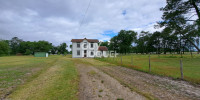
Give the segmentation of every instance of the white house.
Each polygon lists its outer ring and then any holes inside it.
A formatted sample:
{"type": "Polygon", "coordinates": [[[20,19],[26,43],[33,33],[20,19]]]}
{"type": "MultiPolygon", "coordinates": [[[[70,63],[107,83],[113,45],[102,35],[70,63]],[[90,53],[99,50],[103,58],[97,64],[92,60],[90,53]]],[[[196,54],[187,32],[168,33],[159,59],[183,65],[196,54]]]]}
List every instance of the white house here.
{"type": "Polygon", "coordinates": [[[72,44],[72,58],[76,58],[87,57],[103,57],[101,56],[107,57],[107,51],[108,51],[107,47],[103,46],[99,46],[99,44],[98,46],[99,40],[95,39],[89,39],[83,38],[85,39],[73,39],[71,40],[72,44]]]}

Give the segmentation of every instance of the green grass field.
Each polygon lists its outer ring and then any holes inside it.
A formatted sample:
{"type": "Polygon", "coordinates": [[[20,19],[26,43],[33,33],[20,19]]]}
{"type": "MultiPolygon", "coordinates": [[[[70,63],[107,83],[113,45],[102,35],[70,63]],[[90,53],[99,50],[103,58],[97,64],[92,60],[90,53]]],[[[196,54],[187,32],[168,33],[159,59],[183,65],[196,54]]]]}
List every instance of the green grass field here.
{"type": "MultiPolygon", "coordinates": [[[[168,54],[166,55],[159,55],[161,56],[155,55],[151,55],[151,73],[160,75],[172,77],[176,79],[181,77],[180,70],[180,55],[172,55],[168,54]]],[[[105,61],[111,63],[119,65],[121,65],[121,56],[122,56],[122,66],[131,68],[142,71],[147,72],[149,71],[149,55],[143,55],[137,54],[139,55],[134,54],[130,54],[128,55],[124,55],[119,56],[115,58],[96,58],[101,61],[105,61]],[[133,57],[133,66],[131,63],[131,57],[133,57]]],[[[194,55],[192,59],[189,54],[184,54],[182,60],[183,58],[183,68],[184,80],[191,81],[189,82],[200,84],[200,55],[194,55]]]]}
{"type": "MultiPolygon", "coordinates": [[[[74,63],[82,63],[91,64],[94,66],[106,66],[121,65],[121,55],[116,58],[95,58],[101,61],[86,59],[71,59],[71,56],[50,56],[47,58],[28,56],[9,56],[7,57],[0,57],[0,99],[10,99],[15,100],[34,99],[43,100],[50,99],[69,100],[73,99],[74,100],[78,99],[78,87],[79,79],[77,70],[74,63]],[[110,62],[106,63],[100,61],[110,62]]],[[[176,78],[180,78],[180,55],[151,55],[151,73],[176,78]]],[[[191,82],[195,83],[200,84],[200,56],[196,54],[193,58],[189,55],[183,55],[183,69],[184,79],[191,82]]],[[[149,60],[148,55],[139,55],[132,54],[128,55],[122,55],[122,66],[135,69],[146,72],[148,72],[148,68],[149,60]],[[133,65],[131,65],[131,59],[133,56],[133,65]]]]}
{"type": "Polygon", "coordinates": [[[17,100],[32,99],[44,100],[45,99],[77,99],[78,87],[78,74],[75,67],[73,62],[69,59],[69,56],[51,56],[47,58],[27,56],[11,56],[7,57],[0,57],[0,98],[4,98],[7,94],[9,99],[17,100]]]}

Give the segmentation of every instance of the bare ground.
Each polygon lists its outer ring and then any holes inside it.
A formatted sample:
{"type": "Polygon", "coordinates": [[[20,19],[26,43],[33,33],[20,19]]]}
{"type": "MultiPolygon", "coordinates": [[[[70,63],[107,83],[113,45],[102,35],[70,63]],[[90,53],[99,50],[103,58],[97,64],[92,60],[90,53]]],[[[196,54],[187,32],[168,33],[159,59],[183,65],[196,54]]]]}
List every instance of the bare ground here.
{"type": "Polygon", "coordinates": [[[115,79],[104,73],[98,69],[92,66],[90,66],[82,64],[78,64],[76,65],[80,74],[79,92],[79,99],[82,100],[118,100],[116,99],[123,100],[145,100],[146,98],[135,92],[130,90],[128,87],[125,87],[122,85],[115,79]]]}
{"type": "Polygon", "coordinates": [[[110,66],[106,67],[98,67],[98,69],[99,69],[116,79],[121,82],[121,83],[126,85],[136,91],[144,95],[145,96],[150,97],[151,100],[153,96],[153,99],[168,100],[200,100],[200,87],[192,85],[185,81],[175,80],[169,79],[171,78],[156,76],[157,75],[152,75],[142,72],[137,71],[123,67],[117,66],[110,66]]]}

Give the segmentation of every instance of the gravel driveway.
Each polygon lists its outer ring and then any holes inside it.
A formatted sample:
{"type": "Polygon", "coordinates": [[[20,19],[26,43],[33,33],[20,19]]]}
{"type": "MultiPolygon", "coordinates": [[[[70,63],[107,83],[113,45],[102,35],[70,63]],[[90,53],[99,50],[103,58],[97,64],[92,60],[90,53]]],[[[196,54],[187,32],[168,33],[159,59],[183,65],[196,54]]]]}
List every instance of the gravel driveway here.
{"type": "Polygon", "coordinates": [[[100,62],[96,60],[92,59],[80,59],[84,62],[87,62],[91,64],[83,63],[76,64],[77,68],[78,69],[80,74],[79,95],[79,99],[82,100],[141,100],[145,99],[172,100],[200,100],[200,86],[196,85],[193,85],[185,81],[178,80],[174,80],[170,78],[166,77],[163,77],[142,72],[123,67],[112,65],[107,64],[109,63],[100,62]]]}
{"type": "Polygon", "coordinates": [[[118,82],[118,81],[106,74],[96,68],[92,66],[89,66],[81,64],[78,64],[76,65],[80,74],[79,94],[79,100],[146,100],[146,98],[135,92],[130,90],[129,88],[125,87],[118,82]]]}

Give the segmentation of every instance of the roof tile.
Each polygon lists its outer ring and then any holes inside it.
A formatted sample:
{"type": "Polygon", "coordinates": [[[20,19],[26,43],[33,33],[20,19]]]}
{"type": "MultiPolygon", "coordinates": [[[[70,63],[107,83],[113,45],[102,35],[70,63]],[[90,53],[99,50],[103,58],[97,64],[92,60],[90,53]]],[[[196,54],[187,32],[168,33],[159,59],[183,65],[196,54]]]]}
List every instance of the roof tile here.
{"type": "Polygon", "coordinates": [[[83,40],[87,40],[89,42],[93,42],[98,43],[100,41],[97,39],[88,39],[84,38],[86,39],[72,39],[71,42],[82,42],[83,40]]]}

